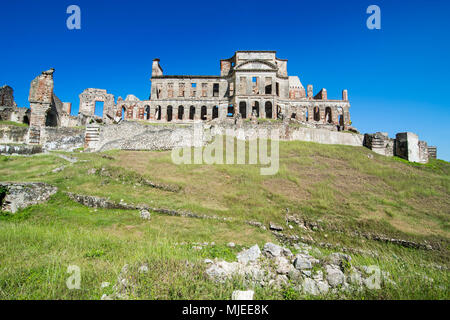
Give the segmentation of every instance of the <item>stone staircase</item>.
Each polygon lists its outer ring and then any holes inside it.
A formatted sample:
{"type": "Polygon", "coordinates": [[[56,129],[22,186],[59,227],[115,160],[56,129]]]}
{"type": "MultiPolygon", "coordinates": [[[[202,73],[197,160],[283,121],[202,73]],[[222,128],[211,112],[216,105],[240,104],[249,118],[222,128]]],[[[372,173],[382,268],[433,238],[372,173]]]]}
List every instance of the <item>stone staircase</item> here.
{"type": "Polygon", "coordinates": [[[28,136],[28,140],[29,144],[40,144],[40,127],[30,127],[29,129],[28,136]]]}
{"type": "Polygon", "coordinates": [[[94,146],[93,145],[100,141],[100,126],[95,124],[90,124],[86,126],[85,137],[85,147],[86,149],[90,149],[94,146]]]}

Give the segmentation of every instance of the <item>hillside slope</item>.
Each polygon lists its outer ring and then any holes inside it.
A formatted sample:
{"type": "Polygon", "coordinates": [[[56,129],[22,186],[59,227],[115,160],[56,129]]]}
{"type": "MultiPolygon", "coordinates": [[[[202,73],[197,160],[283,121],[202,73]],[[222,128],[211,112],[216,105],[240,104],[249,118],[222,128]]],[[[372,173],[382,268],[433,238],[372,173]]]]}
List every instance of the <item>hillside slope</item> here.
{"type": "MultiPolygon", "coordinates": [[[[399,159],[380,156],[364,148],[326,145],[297,142],[281,142],[280,147],[280,170],[275,176],[261,176],[258,165],[174,165],[169,152],[113,151],[102,154],[76,153],[63,155],[78,159],[73,165],[57,154],[28,157],[0,157],[0,181],[41,181],[57,186],[59,191],[48,203],[33,206],[13,215],[3,212],[0,222],[0,299],[33,298],[79,298],[98,299],[111,288],[99,288],[102,282],[114,283],[123,265],[148,262],[151,271],[135,293],[135,298],[178,299],[229,299],[232,290],[244,286],[238,281],[230,281],[219,287],[205,277],[202,259],[219,257],[232,260],[242,247],[280,241],[275,233],[249,225],[248,221],[256,221],[268,226],[271,222],[283,226],[284,239],[297,235],[323,253],[344,251],[352,253],[353,263],[378,265],[391,274],[398,286],[350,295],[339,295],[333,298],[448,298],[448,256],[450,200],[450,163],[435,160],[426,165],[413,164],[399,159]],[[83,206],[69,199],[65,192],[109,198],[116,203],[145,204],[157,208],[191,212],[201,215],[231,218],[227,221],[168,216],[161,213],[153,213],[150,221],[140,220],[138,211],[95,209],[83,206]],[[81,290],[68,290],[65,285],[67,265],[79,265],[82,271],[83,283],[81,290]],[[429,247],[433,250],[409,248],[382,239],[396,239],[429,247]],[[302,220],[304,225],[286,224],[286,215],[302,220]],[[198,250],[198,243],[215,242],[198,250]],[[234,249],[225,245],[231,241],[237,244],[234,249]]],[[[278,290],[255,288],[257,299],[305,298],[309,296],[286,287],[278,290]]]]}

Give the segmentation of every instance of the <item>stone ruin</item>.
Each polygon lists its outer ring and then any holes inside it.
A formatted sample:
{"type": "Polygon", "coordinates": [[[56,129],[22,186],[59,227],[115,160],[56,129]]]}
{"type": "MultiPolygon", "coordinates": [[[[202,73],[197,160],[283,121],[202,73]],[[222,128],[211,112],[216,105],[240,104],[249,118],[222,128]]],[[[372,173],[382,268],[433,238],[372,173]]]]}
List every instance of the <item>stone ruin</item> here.
{"type": "Polygon", "coordinates": [[[30,114],[30,109],[26,108],[18,108],[16,102],[14,101],[13,90],[10,86],[6,85],[0,88],[0,121],[8,121],[19,122],[29,124],[30,114]]]}
{"type": "Polygon", "coordinates": [[[417,135],[411,132],[397,133],[395,139],[389,138],[387,133],[378,132],[374,134],[364,134],[364,146],[379,154],[386,156],[397,156],[412,162],[424,163],[428,163],[429,158],[436,159],[436,147],[432,146],[428,147],[427,142],[423,141],[420,141],[417,135]]]}
{"type": "MultiPolygon", "coordinates": [[[[254,127],[270,124],[281,127],[283,133],[280,139],[364,146],[383,156],[399,156],[410,161],[425,163],[436,156],[436,147],[429,147],[413,133],[399,133],[394,140],[384,133],[360,135],[350,120],[350,104],[347,90],[343,89],[341,99],[330,99],[325,87],[314,95],[312,84],[304,87],[298,76],[287,75],[287,60],[278,58],[275,51],[236,51],[232,58],[220,60],[220,75],[165,75],[158,59],[153,59],[149,100],[142,100],[131,94],[124,99],[120,96],[116,101],[114,95],[104,89],[92,88],[85,89],[79,96],[80,101],[78,116],[71,116],[71,103],[61,101],[54,93],[54,69],[45,71],[31,82],[29,97],[30,108],[17,108],[13,96],[13,89],[8,86],[0,87],[0,119],[30,124],[24,144],[45,144],[48,128],[62,128],[87,127],[84,136],[84,147],[97,152],[108,144],[124,148],[128,147],[148,150],[164,144],[160,137],[179,137],[184,134],[172,126],[171,134],[147,129],[141,124],[146,123],[184,124],[203,123],[207,126],[215,126],[216,133],[227,127],[243,128],[248,126],[247,122],[254,127]],[[107,127],[134,123],[134,125],[116,129],[107,127]],[[103,110],[96,110],[96,103],[103,103],[103,110]],[[296,130],[290,130],[291,123],[297,126],[296,130]],[[129,131],[129,137],[119,133],[129,131]],[[275,123],[266,119],[281,120],[275,123]],[[156,144],[154,134],[158,135],[156,144]]],[[[169,141],[166,149],[177,144],[169,141]]],[[[0,144],[8,140],[0,138],[0,144]]],[[[79,145],[78,138],[73,140],[79,145]]],[[[71,134],[69,129],[64,134],[71,134]]],[[[14,138],[17,144],[17,133],[14,138]]]]}

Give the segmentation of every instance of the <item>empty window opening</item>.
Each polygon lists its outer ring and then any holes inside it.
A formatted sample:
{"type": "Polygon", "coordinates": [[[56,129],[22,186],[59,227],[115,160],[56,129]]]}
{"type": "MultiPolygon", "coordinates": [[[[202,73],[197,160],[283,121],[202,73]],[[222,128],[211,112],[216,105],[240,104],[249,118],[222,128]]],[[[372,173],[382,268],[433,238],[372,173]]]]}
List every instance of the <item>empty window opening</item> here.
{"type": "Polygon", "coordinates": [[[320,114],[319,107],[314,107],[314,121],[320,121],[320,114]]]}
{"type": "Polygon", "coordinates": [[[145,108],[144,111],[144,119],[149,120],[150,118],[151,113],[150,112],[150,106],[146,105],[144,108],[145,108]]]}
{"type": "Polygon", "coordinates": [[[195,114],[195,107],[193,106],[191,106],[189,112],[189,118],[190,120],[194,120],[195,114]]]}
{"type": "Polygon", "coordinates": [[[201,120],[207,120],[207,108],[206,106],[202,106],[201,109],[201,120]]]}
{"type": "Polygon", "coordinates": [[[240,77],[239,86],[239,94],[245,95],[246,93],[246,78],[244,77],[240,77]]]}
{"type": "Polygon", "coordinates": [[[268,77],[266,77],[265,80],[265,94],[272,94],[272,78],[268,77]]]}
{"type": "Polygon", "coordinates": [[[219,97],[219,85],[218,83],[214,83],[213,86],[213,97],[219,97]]]}
{"type": "Polygon", "coordinates": [[[241,115],[241,117],[245,119],[246,117],[246,102],[240,102],[239,105],[239,112],[241,115]]]}
{"type": "Polygon", "coordinates": [[[227,109],[227,117],[233,117],[235,112],[234,109],[234,105],[230,104],[227,109]]]}
{"type": "Polygon", "coordinates": [[[339,117],[339,122],[340,126],[344,126],[344,117],[345,116],[341,115],[339,117]]]}
{"type": "Polygon", "coordinates": [[[179,83],[179,97],[184,97],[185,95],[185,84],[183,83],[179,83]]]}
{"type": "Polygon", "coordinates": [[[122,106],[121,113],[121,119],[124,120],[125,120],[126,114],[126,110],[125,106],[122,106]]]}
{"type": "Polygon", "coordinates": [[[265,110],[266,118],[272,118],[272,103],[269,101],[268,100],[265,104],[265,110]]]}
{"type": "Polygon", "coordinates": [[[328,123],[332,123],[332,112],[330,107],[327,107],[325,110],[325,121],[328,123]]]}
{"type": "Polygon", "coordinates": [[[24,116],[23,119],[22,123],[23,122],[25,124],[29,125],[30,124],[29,121],[29,117],[28,116],[24,116]]]}
{"type": "Polygon", "coordinates": [[[254,115],[259,118],[260,117],[259,110],[259,102],[256,101],[252,107],[252,115],[254,115]]]}
{"type": "Polygon", "coordinates": [[[296,119],[296,113],[292,113],[291,116],[292,119],[296,119]]]}
{"type": "Polygon", "coordinates": [[[157,106],[155,112],[155,117],[157,120],[161,120],[161,106],[157,106]]]}
{"type": "Polygon", "coordinates": [[[178,109],[178,120],[183,120],[184,116],[184,108],[183,106],[179,106],[178,109]]]}
{"type": "Polygon", "coordinates": [[[259,94],[259,84],[258,77],[252,77],[252,88],[253,94],[259,94]]]}
{"type": "Polygon", "coordinates": [[[218,118],[219,114],[219,110],[218,106],[214,106],[212,112],[212,119],[214,119],[218,118]]]}
{"type": "Polygon", "coordinates": [[[103,117],[103,114],[104,102],[100,101],[96,101],[95,104],[95,109],[94,113],[96,116],[103,117]]]}
{"type": "Polygon", "coordinates": [[[168,83],[168,96],[169,98],[173,98],[174,93],[173,84],[174,83],[168,83]]]}
{"type": "Polygon", "coordinates": [[[279,84],[280,83],[276,82],[276,95],[279,96],[279,84]]]}
{"type": "Polygon", "coordinates": [[[167,120],[168,122],[172,121],[173,115],[173,108],[172,106],[168,106],[167,109],[167,120]]]}

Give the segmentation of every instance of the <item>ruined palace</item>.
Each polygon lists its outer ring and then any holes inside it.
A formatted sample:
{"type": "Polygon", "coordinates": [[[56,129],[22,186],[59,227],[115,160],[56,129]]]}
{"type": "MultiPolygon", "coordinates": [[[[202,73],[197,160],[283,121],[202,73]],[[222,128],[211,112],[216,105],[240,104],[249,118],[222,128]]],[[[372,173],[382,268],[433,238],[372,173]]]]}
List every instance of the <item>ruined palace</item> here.
{"type": "MultiPolygon", "coordinates": [[[[29,108],[18,108],[14,100],[12,87],[6,86],[0,87],[0,120],[28,123],[28,128],[0,128],[0,144],[15,143],[14,148],[0,146],[0,153],[4,150],[20,150],[19,144],[41,146],[43,150],[70,150],[82,148],[86,151],[100,151],[114,148],[140,150],[170,149],[184,144],[183,139],[188,133],[189,124],[199,124],[219,135],[224,128],[246,128],[254,130],[260,128],[278,128],[280,133],[279,139],[286,140],[311,141],[320,143],[364,146],[383,156],[398,156],[416,162],[427,163],[428,159],[436,157],[436,147],[430,147],[413,133],[398,133],[395,138],[389,138],[388,134],[380,132],[362,135],[352,126],[348,91],[344,89],[340,100],[328,99],[327,90],[323,88],[314,94],[312,85],[304,87],[299,77],[288,74],[287,60],[278,58],[275,51],[236,51],[231,58],[220,60],[220,74],[216,75],[165,75],[159,59],[153,59],[148,100],[141,100],[132,94],[117,98],[105,89],[89,88],[80,93],[78,116],[71,115],[71,103],[61,101],[54,93],[54,69],[45,70],[31,82],[29,94],[29,108]],[[166,126],[150,126],[145,124],[162,122],[166,126]],[[99,102],[103,104],[101,111],[96,108],[99,102]]],[[[202,140],[192,144],[204,145],[209,142],[202,140]]],[[[244,136],[246,140],[252,137],[244,136]]]]}
{"type": "Polygon", "coordinates": [[[121,97],[114,104],[114,96],[101,89],[86,89],[80,96],[80,113],[86,117],[94,116],[95,101],[105,102],[103,119],[121,117],[126,120],[141,120],[175,122],[232,118],[237,115],[244,119],[249,118],[257,118],[274,119],[287,117],[301,121],[333,126],[345,131],[351,125],[347,90],[342,90],[342,100],[328,100],[326,89],[322,89],[314,96],[312,85],[308,85],[306,91],[298,76],[288,76],[287,60],[278,58],[275,51],[237,51],[232,58],[220,60],[220,75],[213,76],[187,75],[165,75],[158,59],[153,59],[150,99],[141,101],[131,94],[124,101],[121,97]]]}

